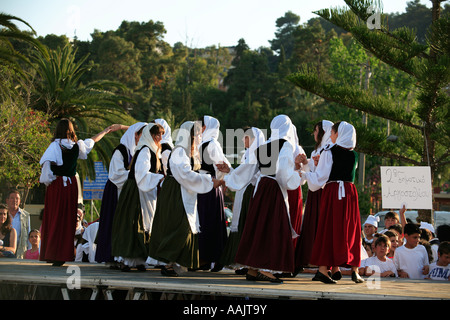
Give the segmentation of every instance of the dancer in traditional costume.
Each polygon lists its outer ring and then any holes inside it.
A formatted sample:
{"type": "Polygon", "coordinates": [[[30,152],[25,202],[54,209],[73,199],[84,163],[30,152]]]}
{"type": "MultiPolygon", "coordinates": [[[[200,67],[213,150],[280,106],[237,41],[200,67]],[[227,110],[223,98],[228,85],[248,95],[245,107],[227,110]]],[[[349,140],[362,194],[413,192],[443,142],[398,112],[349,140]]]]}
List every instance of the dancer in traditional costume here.
{"type": "MultiPolygon", "coordinates": [[[[198,211],[201,230],[199,237],[199,247],[200,253],[201,269],[210,269],[212,263],[216,263],[212,271],[218,271],[222,269],[218,262],[227,241],[226,218],[224,210],[224,206],[223,189],[220,187],[212,189],[209,193],[198,195],[198,211]]],[[[223,178],[224,174],[217,169],[217,165],[225,162],[231,169],[231,165],[226,158],[218,141],[220,124],[218,120],[209,116],[203,116],[203,125],[202,142],[199,147],[199,151],[201,159],[201,167],[199,173],[208,174],[220,180],[223,178]]]]}
{"type": "Polygon", "coordinates": [[[94,146],[96,142],[100,141],[107,133],[120,129],[120,125],[114,125],[109,127],[93,137],[85,140],[78,140],[72,122],[68,119],[63,118],[57,124],[53,141],[46,150],[40,160],[42,170],[40,178],[40,182],[47,186],[45,198],[43,219],[41,232],[42,236],[41,240],[40,259],[42,261],[53,262],[53,266],[61,266],[67,261],[73,261],[75,256],[74,247],[74,241],[77,219],[78,185],[76,177],[77,159],[87,159],[87,156],[94,146]]]}
{"type": "MultiPolygon", "coordinates": [[[[291,222],[293,228],[295,232],[299,235],[301,230],[303,213],[303,203],[302,190],[301,185],[296,189],[287,191],[289,204],[289,210],[291,222]]],[[[294,131],[293,135],[295,139],[294,152],[294,159],[301,154],[304,155],[305,153],[304,149],[300,146],[296,128],[293,124],[293,129],[294,131]]],[[[294,247],[294,251],[297,246],[298,241],[298,237],[293,239],[294,247]]],[[[301,170],[302,165],[294,167],[297,170],[301,170]]]]}
{"type": "Polygon", "coordinates": [[[168,276],[178,276],[175,266],[181,266],[185,268],[197,269],[199,265],[199,254],[198,235],[201,230],[197,208],[197,194],[209,192],[214,187],[218,187],[220,182],[214,179],[208,174],[201,174],[196,172],[200,167],[200,161],[195,137],[201,135],[201,126],[195,126],[193,122],[189,121],[182,124],[178,132],[174,148],[168,161],[167,175],[162,185],[157,204],[151,235],[148,255],[153,259],[167,263],[161,269],[162,274],[168,276]]]}
{"type": "Polygon", "coordinates": [[[115,260],[121,264],[122,271],[128,271],[134,267],[141,271],[145,271],[148,252],[148,243],[156,206],[157,192],[157,186],[164,177],[164,175],[157,173],[161,171],[160,154],[161,148],[160,143],[164,130],[162,126],[154,123],[149,123],[144,129],[131,162],[130,171],[127,179],[120,194],[116,210],[113,221],[112,232],[112,254],[115,260]]]}
{"type": "Polygon", "coordinates": [[[108,172],[108,179],[105,186],[102,198],[100,213],[99,224],[96,240],[97,247],[96,248],[95,261],[100,263],[104,262],[114,269],[115,267],[114,259],[111,253],[111,236],[112,224],[119,196],[125,182],[128,178],[129,170],[129,165],[134,154],[135,150],[143,129],[148,124],[143,122],[139,122],[132,125],[128,128],[120,139],[120,144],[114,150],[111,159],[108,172]]]}
{"type": "Polygon", "coordinates": [[[161,160],[164,174],[166,174],[167,168],[167,164],[168,158],[171,152],[174,147],[172,139],[172,136],[171,129],[166,120],[162,119],[157,119],[156,118],[155,123],[160,124],[164,129],[164,133],[162,137],[161,144],[161,160]]]}
{"type": "Polygon", "coordinates": [[[319,218],[316,236],[310,261],[311,264],[320,266],[313,280],[333,284],[342,277],[338,266],[350,267],[352,271],[351,275],[353,282],[360,283],[364,281],[358,274],[361,258],[361,225],[358,201],[358,196],[354,181],[358,157],[357,153],[353,150],[356,144],[356,129],[350,124],[344,121],[333,124],[331,131],[331,140],[333,144],[325,148],[321,155],[315,172],[302,172],[301,176],[314,186],[325,185],[322,192],[319,218]],[[331,278],[328,274],[328,269],[331,265],[331,278]]]}
{"type": "MultiPolygon", "coordinates": [[[[269,140],[255,151],[257,164],[253,164],[260,169],[260,176],[256,185],[253,198],[250,203],[246,221],[236,256],[236,262],[249,268],[245,279],[253,281],[259,280],[279,283],[283,282],[272,274],[277,273],[292,273],[294,269],[294,251],[292,239],[298,236],[291,226],[287,190],[293,190],[298,188],[300,184],[300,176],[294,169],[294,143],[292,121],[286,115],[279,115],[271,121],[271,136],[269,140]]],[[[242,176],[251,177],[253,173],[248,165],[248,173],[242,176]]]]}
{"type": "MultiPolygon", "coordinates": [[[[236,254],[245,224],[250,201],[253,195],[254,187],[259,176],[258,166],[253,165],[257,163],[256,159],[255,150],[265,142],[265,138],[263,133],[259,128],[251,127],[244,134],[244,145],[246,149],[244,154],[241,159],[240,164],[234,171],[224,177],[225,183],[230,190],[236,191],[233,208],[233,214],[229,236],[225,247],[219,262],[221,265],[237,269],[237,274],[239,267],[235,265],[235,258],[236,254]],[[246,165],[252,166],[249,173],[253,172],[253,176],[250,180],[243,176],[241,176],[242,172],[247,172],[246,165]]],[[[230,172],[227,166],[220,170],[224,172],[230,172]]],[[[223,164],[218,166],[222,168],[223,164]]]]}
{"type": "MultiPolygon", "coordinates": [[[[295,274],[301,271],[302,269],[310,264],[310,259],[315,237],[316,236],[317,224],[319,216],[320,202],[323,185],[316,186],[309,182],[308,183],[308,191],[301,231],[296,248],[296,269],[295,274]]],[[[299,162],[303,162],[305,172],[315,172],[316,167],[321,153],[324,147],[331,142],[330,138],[332,122],[327,120],[322,120],[315,124],[314,129],[314,138],[316,142],[315,148],[312,152],[309,160],[305,157],[299,162]]]]}

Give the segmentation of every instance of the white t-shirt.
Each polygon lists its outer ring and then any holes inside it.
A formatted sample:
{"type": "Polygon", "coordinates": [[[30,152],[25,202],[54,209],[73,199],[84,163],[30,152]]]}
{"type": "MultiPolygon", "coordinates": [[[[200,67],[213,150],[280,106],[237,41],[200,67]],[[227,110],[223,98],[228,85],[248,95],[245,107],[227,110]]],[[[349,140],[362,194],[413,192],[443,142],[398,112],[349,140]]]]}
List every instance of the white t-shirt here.
{"type": "Polygon", "coordinates": [[[379,257],[373,256],[363,261],[365,267],[369,267],[371,270],[381,274],[387,271],[391,271],[396,275],[394,276],[398,277],[397,269],[396,268],[393,261],[390,258],[386,257],[386,261],[382,261],[377,258],[379,257]]]}
{"type": "Polygon", "coordinates": [[[426,278],[430,278],[432,280],[447,280],[447,282],[450,278],[450,264],[446,266],[438,266],[437,263],[431,263],[429,269],[430,267],[430,271],[426,278]]]}
{"type": "Polygon", "coordinates": [[[419,244],[415,248],[411,249],[407,248],[405,245],[396,248],[394,256],[394,263],[397,270],[401,270],[407,272],[410,279],[424,279],[425,275],[422,274],[422,270],[425,266],[429,265],[428,255],[426,250],[424,246],[419,244]]]}

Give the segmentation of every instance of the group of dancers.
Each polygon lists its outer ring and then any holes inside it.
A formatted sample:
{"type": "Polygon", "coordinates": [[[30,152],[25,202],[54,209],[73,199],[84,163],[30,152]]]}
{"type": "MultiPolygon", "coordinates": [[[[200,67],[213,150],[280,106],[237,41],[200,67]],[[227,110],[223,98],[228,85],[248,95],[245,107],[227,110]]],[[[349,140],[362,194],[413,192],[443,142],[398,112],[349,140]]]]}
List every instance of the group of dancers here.
{"type": "Polygon", "coordinates": [[[179,127],[173,144],[171,130],[165,119],[157,119],[149,123],[140,122],[130,126],[112,125],[91,139],[78,140],[71,122],[65,118],[58,124],[53,141],[41,159],[42,170],[41,181],[47,185],[43,219],[40,260],[51,262],[56,266],[73,260],[73,239],[78,189],[75,174],[77,158],[85,159],[96,142],[111,131],[126,130],[112,155],[109,170],[109,178],[104,189],[96,241],[97,246],[95,260],[124,271],[136,268],[143,271],[149,264],[158,267],[164,276],[178,276],[180,270],[204,270],[219,271],[225,266],[234,269],[250,281],[268,281],[281,284],[285,275],[296,275],[304,266],[313,265],[320,267],[312,280],[333,284],[341,278],[340,266],[351,267],[353,282],[363,283],[357,272],[361,259],[361,226],[356,188],[353,184],[357,160],[355,127],[344,121],[333,123],[324,119],[314,126],[315,149],[308,159],[298,140],[296,129],[288,115],[279,115],[272,119],[270,136],[267,140],[260,128],[247,127],[244,136],[245,151],[238,166],[234,169],[225,156],[218,140],[220,124],[216,118],[206,115],[198,121],[186,121],[179,127]],[[227,233],[224,209],[223,191],[225,187],[236,192],[230,234],[227,233]],[[307,182],[309,189],[303,218],[301,186],[307,182]]]}

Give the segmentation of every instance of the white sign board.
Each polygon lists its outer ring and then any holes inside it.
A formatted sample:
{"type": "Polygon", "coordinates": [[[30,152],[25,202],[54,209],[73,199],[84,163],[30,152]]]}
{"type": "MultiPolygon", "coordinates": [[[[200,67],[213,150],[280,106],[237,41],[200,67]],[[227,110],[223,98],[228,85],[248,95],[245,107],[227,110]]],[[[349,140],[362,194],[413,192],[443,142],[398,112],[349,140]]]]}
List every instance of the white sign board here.
{"type": "Polygon", "coordinates": [[[426,166],[417,167],[399,166],[394,166],[390,167],[386,166],[381,166],[381,179],[382,207],[385,209],[400,209],[405,204],[407,209],[432,209],[432,193],[431,172],[430,167],[426,166]]]}

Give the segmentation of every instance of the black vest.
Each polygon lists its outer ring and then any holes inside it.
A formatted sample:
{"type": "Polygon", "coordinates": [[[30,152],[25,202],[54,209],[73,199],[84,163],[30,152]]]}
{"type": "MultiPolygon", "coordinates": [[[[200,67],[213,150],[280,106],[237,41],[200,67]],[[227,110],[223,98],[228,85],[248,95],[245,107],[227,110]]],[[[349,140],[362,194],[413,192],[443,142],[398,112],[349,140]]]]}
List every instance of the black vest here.
{"type": "MultiPolygon", "coordinates": [[[[172,155],[172,152],[169,156],[167,163],[167,168],[166,175],[169,176],[173,176],[170,168],[170,159],[172,155]]],[[[194,161],[193,157],[190,157],[190,164],[191,170],[193,169],[194,165],[194,161]]]]}
{"type": "Polygon", "coordinates": [[[259,147],[255,150],[256,156],[261,174],[269,176],[275,177],[276,173],[276,166],[279,154],[286,140],[282,139],[278,139],[273,141],[272,141],[259,147]]]}
{"type": "Polygon", "coordinates": [[[328,181],[338,181],[340,180],[350,182],[354,182],[356,170],[356,166],[358,159],[358,155],[355,151],[351,150],[345,149],[335,144],[330,150],[332,153],[333,163],[332,167],[328,181]]]}
{"type": "Polygon", "coordinates": [[[60,167],[54,164],[51,164],[51,169],[54,175],[59,176],[64,176],[71,177],[76,175],[77,160],[79,155],[79,147],[76,142],[71,149],[64,148],[60,145],[62,152],[62,157],[63,163],[60,167]]]}
{"type": "Polygon", "coordinates": [[[149,171],[150,172],[155,173],[159,173],[156,171],[156,167],[157,161],[161,161],[158,159],[157,160],[156,154],[147,146],[143,146],[142,148],[136,151],[134,157],[134,161],[132,161],[132,166],[131,164],[130,170],[128,175],[128,179],[135,179],[135,168],[136,160],[139,154],[145,147],[149,148],[151,157],[150,159],[151,167],[149,171]]]}
{"type": "Polygon", "coordinates": [[[201,168],[199,169],[206,171],[213,176],[215,176],[215,169],[212,161],[207,150],[208,145],[212,141],[208,141],[208,142],[202,144],[199,149],[201,160],[201,168]]]}
{"type": "Polygon", "coordinates": [[[124,167],[127,171],[128,169],[128,168],[130,160],[130,156],[128,153],[128,151],[125,145],[121,144],[120,144],[113,150],[112,155],[117,150],[121,153],[124,160],[124,167]]]}

